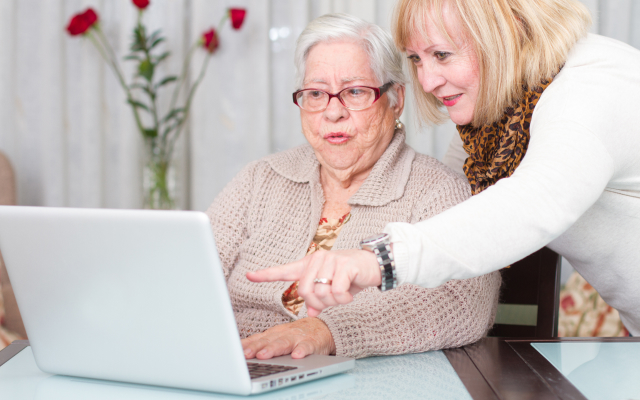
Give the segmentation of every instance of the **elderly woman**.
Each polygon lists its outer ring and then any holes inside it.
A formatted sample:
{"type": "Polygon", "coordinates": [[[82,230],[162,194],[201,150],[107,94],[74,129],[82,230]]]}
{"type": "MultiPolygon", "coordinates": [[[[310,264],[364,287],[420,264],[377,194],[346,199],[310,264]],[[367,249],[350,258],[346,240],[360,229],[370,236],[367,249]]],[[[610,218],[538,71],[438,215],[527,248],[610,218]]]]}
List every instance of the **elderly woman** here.
{"type": "Polygon", "coordinates": [[[480,339],[492,324],[496,307],[500,278],[498,273],[468,280],[453,281],[434,290],[407,284],[388,294],[372,289],[361,292],[351,304],[328,309],[316,317],[309,317],[304,302],[298,295],[296,281],[253,284],[244,277],[249,272],[290,262],[310,253],[322,255],[333,249],[357,249],[361,240],[381,230],[388,222],[414,223],[431,217],[466,199],[470,195],[468,182],[433,158],[417,154],[405,144],[405,133],[399,119],[403,109],[405,91],[401,57],[390,36],[378,27],[352,16],[336,14],[323,16],[311,22],[297,40],[296,58],[298,91],[292,97],[299,107],[303,132],[309,144],[266,157],[246,166],[215,200],[208,211],[222,262],[246,357],[263,359],[290,353],[295,359],[311,354],[333,354],[357,357],[415,352],[463,345],[480,339]]]}
{"type": "MultiPolygon", "coordinates": [[[[410,282],[433,288],[449,280],[479,276],[516,261],[546,245],[565,257],[619,314],[631,334],[640,336],[640,125],[636,123],[640,107],[640,51],[611,39],[586,33],[591,21],[586,7],[573,0],[401,0],[397,6],[396,44],[407,53],[423,119],[433,122],[441,120],[443,105],[461,134],[451,154],[466,154],[448,159],[464,161],[464,170],[475,196],[432,219],[413,225],[392,222],[384,229],[393,245],[398,283],[410,282]]],[[[333,252],[320,267],[312,257],[282,268],[250,275],[254,281],[301,278],[300,287],[313,315],[325,306],[346,303],[360,288],[379,285],[382,278],[377,261],[368,251],[345,253],[333,252]],[[333,279],[333,286],[310,284],[315,277],[333,279]]]]}

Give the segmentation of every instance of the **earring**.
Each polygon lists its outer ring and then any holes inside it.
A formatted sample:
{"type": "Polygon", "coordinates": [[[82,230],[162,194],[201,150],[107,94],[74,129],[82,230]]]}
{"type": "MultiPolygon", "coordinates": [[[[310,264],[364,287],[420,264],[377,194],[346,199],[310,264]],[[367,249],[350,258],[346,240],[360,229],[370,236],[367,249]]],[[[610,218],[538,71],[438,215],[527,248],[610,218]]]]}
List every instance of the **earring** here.
{"type": "Polygon", "coordinates": [[[396,119],[395,122],[395,129],[399,130],[402,129],[403,129],[404,126],[402,122],[398,119],[396,119]]]}

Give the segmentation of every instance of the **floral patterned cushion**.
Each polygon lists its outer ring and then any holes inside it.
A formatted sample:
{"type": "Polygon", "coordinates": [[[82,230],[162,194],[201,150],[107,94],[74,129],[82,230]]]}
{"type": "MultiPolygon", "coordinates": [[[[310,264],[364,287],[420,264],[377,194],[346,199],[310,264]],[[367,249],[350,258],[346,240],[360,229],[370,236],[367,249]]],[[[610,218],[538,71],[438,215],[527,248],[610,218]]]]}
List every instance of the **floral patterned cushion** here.
{"type": "Polygon", "coordinates": [[[621,322],[618,311],[607,304],[590,284],[578,273],[574,272],[560,291],[560,303],[558,336],[563,337],[608,337],[629,336],[629,333],[621,322]]]}

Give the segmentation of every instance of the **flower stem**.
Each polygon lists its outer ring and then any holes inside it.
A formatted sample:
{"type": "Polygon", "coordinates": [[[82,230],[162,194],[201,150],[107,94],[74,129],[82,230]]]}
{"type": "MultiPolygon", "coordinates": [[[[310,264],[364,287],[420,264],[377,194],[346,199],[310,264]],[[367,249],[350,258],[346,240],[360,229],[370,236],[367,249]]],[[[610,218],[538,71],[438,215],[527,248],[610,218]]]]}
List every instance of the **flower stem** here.
{"type": "MultiPolygon", "coordinates": [[[[128,101],[133,101],[134,99],[119,67],[115,53],[103,33],[96,24],[93,27],[98,34],[94,36],[91,30],[88,32],[88,36],[101,55],[112,69],[124,91],[128,101]],[[107,52],[111,54],[110,57],[107,52]]],[[[144,130],[137,107],[132,106],[136,124],[141,133],[144,130]]]]}
{"type": "Polygon", "coordinates": [[[190,90],[185,106],[185,110],[181,119],[179,123],[176,128],[174,135],[170,138],[169,153],[170,154],[172,153],[175,142],[179,136],[190,113],[190,108],[193,97],[197,88],[201,82],[204,76],[209,62],[211,58],[211,54],[209,52],[206,56],[197,79],[194,83],[190,90]]]}
{"type": "Polygon", "coordinates": [[[184,85],[189,66],[194,52],[200,44],[196,41],[190,48],[185,59],[183,63],[182,70],[180,76],[173,93],[172,98],[170,105],[169,111],[174,110],[176,106],[178,97],[181,90],[184,85]]]}
{"type": "Polygon", "coordinates": [[[218,33],[220,32],[222,28],[225,21],[230,18],[230,13],[228,9],[224,15],[221,19],[218,26],[218,33]]]}

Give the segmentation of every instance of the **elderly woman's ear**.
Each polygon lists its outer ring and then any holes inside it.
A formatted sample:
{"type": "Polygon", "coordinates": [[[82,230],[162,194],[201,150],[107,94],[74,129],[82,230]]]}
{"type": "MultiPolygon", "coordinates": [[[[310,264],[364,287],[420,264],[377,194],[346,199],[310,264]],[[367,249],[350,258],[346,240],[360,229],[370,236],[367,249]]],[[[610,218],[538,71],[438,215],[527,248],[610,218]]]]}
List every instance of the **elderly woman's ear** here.
{"type": "Polygon", "coordinates": [[[405,91],[405,86],[400,84],[395,84],[393,89],[391,90],[396,90],[397,92],[397,99],[396,103],[394,107],[394,114],[397,120],[398,119],[399,119],[403,112],[405,95],[406,89],[405,91]]]}

